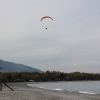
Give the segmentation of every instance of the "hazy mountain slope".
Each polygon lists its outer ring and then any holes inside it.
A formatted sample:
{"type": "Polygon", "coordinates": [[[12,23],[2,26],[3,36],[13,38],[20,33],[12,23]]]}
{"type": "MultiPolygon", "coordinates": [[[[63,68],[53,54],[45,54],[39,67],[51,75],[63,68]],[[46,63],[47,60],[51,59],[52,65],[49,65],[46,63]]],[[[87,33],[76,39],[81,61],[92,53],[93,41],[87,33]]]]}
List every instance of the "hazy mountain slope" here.
{"type": "Polygon", "coordinates": [[[21,64],[19,64],[11,62],[0,60],[0,69],[2,66],[2,72],[27,72],[25,71],[30,72],[39,72],[40,73],[44,71],[38,70],[40,69],[32,68],[32,67],[21,64]]]}

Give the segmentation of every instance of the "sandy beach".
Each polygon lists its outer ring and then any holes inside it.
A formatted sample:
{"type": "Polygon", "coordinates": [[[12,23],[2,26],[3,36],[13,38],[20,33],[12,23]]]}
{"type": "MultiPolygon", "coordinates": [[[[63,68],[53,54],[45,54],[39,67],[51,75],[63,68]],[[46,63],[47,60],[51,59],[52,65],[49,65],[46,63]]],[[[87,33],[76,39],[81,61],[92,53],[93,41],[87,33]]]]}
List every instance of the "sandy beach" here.
{"type": "Polygon", "coordinates": [[[30,87],[26,85],[28,84],[32,84],[30,83],[25,82],[21,83],[12,83],[7,85],[10,85],[14,90],[15,91],[11,91],[10,89],[3,85],[2,91],[0,91],[0,100],[100,100],[100,95],[96,94],[86,94],[74,92],[65,91],[57,90],[43,89],[34,87],[30,87]]]}

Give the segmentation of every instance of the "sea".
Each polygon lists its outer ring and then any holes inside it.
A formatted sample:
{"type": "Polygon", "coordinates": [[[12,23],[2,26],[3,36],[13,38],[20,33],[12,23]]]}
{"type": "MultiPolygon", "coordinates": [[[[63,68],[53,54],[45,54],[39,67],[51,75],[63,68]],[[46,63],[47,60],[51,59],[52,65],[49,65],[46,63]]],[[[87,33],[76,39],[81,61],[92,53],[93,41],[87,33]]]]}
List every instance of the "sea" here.
{"type": "Polygon", "coordinates": [[[41,82],[37,83],[39,82],[31,84],[27,84],[28,86],[40,88],[48,89],[64,91],[76,92],[88,94],[100,94],[100,81],[68,81],[64,82],[66,81],[62,82],[61,81],[59,82],[41,82]]]}

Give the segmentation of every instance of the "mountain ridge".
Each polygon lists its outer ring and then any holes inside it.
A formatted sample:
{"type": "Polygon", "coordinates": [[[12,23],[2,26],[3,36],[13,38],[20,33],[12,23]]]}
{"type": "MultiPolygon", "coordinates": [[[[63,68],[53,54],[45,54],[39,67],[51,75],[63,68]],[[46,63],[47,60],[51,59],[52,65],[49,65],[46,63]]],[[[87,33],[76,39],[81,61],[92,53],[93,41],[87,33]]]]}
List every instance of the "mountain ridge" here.
{"type": "Polygon", "coordinates": [[[37,72],[41,73],[44,72],[40,70],[36,68],[35,68],[22,64],[18,64],[13,62],[5,61],[0,59],[0,68],[2,68],[2,72],[37,72]]]}

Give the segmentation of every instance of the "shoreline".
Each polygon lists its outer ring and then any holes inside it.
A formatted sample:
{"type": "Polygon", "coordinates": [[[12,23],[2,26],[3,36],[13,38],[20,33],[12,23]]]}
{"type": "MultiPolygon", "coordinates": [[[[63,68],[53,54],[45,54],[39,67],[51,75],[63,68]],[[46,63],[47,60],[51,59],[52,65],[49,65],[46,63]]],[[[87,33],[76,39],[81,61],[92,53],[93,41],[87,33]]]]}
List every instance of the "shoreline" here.
{"type": "MultiPolygon", "coordinates": [[[[88,86],[90,85],[89,82],[86,89],[86,86],[83,88],[82,85],[85,85],[87,84],[85,83],[89,81],[85,81],[84,82],[84,84],[82,83],[84,81],[78,81],[73,81],[75,83],[78,83],[76,82],[78,82],[79,84],[79,88],[77,85],[78,84],[76,84],[76,87],[73,86],[74,84],[73,85],[71,80],[70,82],[62,81],[57,81],[59,82],[35,82],[31,84],[28,84],[29,86],[34,87],[42,88],[46,89],[50,89],[55,90],[55,89],[59,90],[63,90],[68,91],[81,93],[90,94],[100,94],[100,91],[98,87],[97,86],[99,85],[100,81],[98,81],[99,82],[94,89],[93,86],[89,86],[91,87],[89,90],[88,86]],[[79,82],[80,82],[81,82],[81,86],[80,84],[79,82]],[[64,83],[63,85],[61,84],[64,83]],[[49,83],[49,85],[47,84],[49,83]],[[60,82],[60,86],[59,84],[60,82]],[[66,85],[67,83],[67,87],[66,85]]],[[[91,81],[92,83],[94,82],[92,81],[91,81]]],[[[94,81],[96,82],[98,82],[96,81],[94,81]]]]}
{"type": "Polygon", "coordinates": [[[0,100],[100,100],[100,94],[88,94],[76,92],[66,91],[59,90],[58,92],[58,90],[46,89],[35,87],[31,87],[26,84],[34,84],[34,82],[22,82],[20,83],[11,83],[7,84],[10,86],[14,86],[12,87],[14,90],[15,91],[11,91],[10,89],[3,85],[2,91],[0,91],[0,100]]]}
{"type": "MultiPolygon", "coordinates": [[[[93,93],[91,92],[79,91],[73,91],[65,90],[58,88],[54,88],[56,89],[50,88],[41,87],[31,86],[34,84],[30,85],[32,84],[27,84],[28,86],[32,88],[32,87],[35,88],[43,89],[52,90],[60,91],[64,91],[67,92],[65,91],[69,92],[80,93],[87,94],[100,95],[100,94],[93,93]]],[[[36,83],[35,82],[35,84],[36,84],[36,83]]]]}

